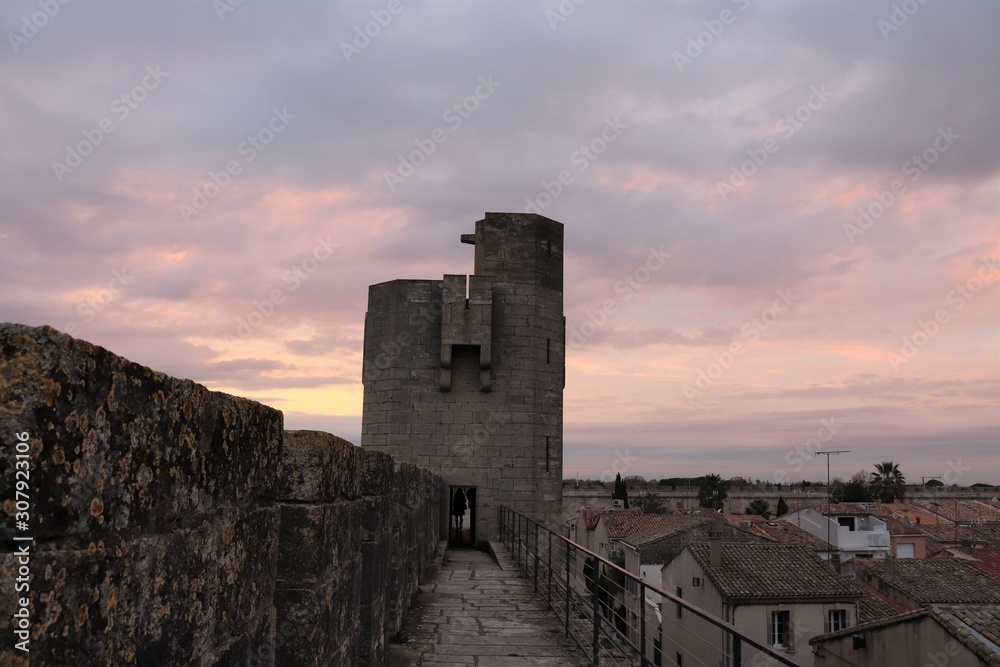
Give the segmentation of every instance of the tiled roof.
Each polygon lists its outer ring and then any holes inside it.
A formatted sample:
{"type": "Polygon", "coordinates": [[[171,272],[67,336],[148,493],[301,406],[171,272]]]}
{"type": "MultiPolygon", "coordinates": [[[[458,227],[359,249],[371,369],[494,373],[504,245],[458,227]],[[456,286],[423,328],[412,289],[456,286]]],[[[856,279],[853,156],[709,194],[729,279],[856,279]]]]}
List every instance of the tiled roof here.
{"type": "Polygon", "coordinates": [[[890,503],[886,504],[876,503],[878,511],[886,513],[891,516],[912,525],[923,524],[937,524],[947,521],[927,511],[913,503],[902,503],[890,503]]]}
{"type": "Polygon", "coordinates": [[[787,521],[747,515],[726,515],[725,518],[729,524],[775,543],[784,544],[795,544],[806,547],[814,551],[821,551],[826,552],[829,548],[827,542],[816,537],[794,524],[787,521]]]}
{"type": "Polygon", "coordinates": [[[894,559],[892,575],[885,575],[886,559],[864,560],[855,559],[853,563],[856,573],[870,583],[874,584],[876,579],[913,600],[918,604],[983,603],[1000,604],[1000,578],[976,567],[970,563],[958,559],[939,558],[935,559],[894,559]]]}
{"type": "Polygon", "coordinates": [[[969,543],[974,542],[988,546],[1000,547],[1000,526],[994,525],[970,525],[942,524],[933,525],[921,524],[919,527],[921,531],[940,542],[949,543],[969,543]]]}
{"type": "Polygon", "coordinates": [[[586,528],[591,531],[595,529],[600,519],[604,516],[613,513],[622,513],[641,514],[642,510],[638,508],[631,508],[627,510],[616,508],[603,508],[599,509],[583,509],[583,516],[586,528]]]}
{"type": "Polygon", "coordinates": [[[910,611],[905,605],[893,600],[865,582],[863,579],[858,578],[853,581],[863,591],[863,596],[859,603],[859,623],[868,623],[882,620],[910,611]]]}
{"type": "Polygon", "coordinates": [[[832,503],[828,511],[825,503],[814,508],[822,514],[829,516],[843,515],[844,516],[863,516],[868,515],[875,516],[879,516],[879,511],[876,507],[879,503],[840,502],[842,503],[832,503]]]}
{"type": "Polygon", "coordinates": [[[960,522],[972,522],[983,521],[993,523],[1000,523],[1000,509],[990,503],[974,500],[941,500],[920,501],[915,504],[926,509],[951,521],[960,522]]]}
{"type": "Polygon", "coordinates": [[[880,516],[878,518],[886,523],[886,528],[890,535],[902,536],[925,535],[920,529],[899,519],[889,516],[880,516]]]}
{"type": "Polygon", "coordinates": [[[709,543],[697,543],[687,546],[692,555],[725,597],[732,600],[855,600],[861,598],[861,592],[849,578],[840,575],[808,549],[795,545],[743,542],[739,543],[725,542],[721,545],[721,568],[711,566],[709,543]]]}
{"type": "Polygon", "coordinates": [[[959,606],[942,606],[934,608],[930,611],[943,627],[973,652],[987,665],[1000,667],[1000,606],[992,605],[963,605],[959,606]]]}
{"type": "Polygon", "coordinates": [[[783,521],[766,523],[756,527],[766,536],[781,544],[793,544],[805,547],[815,552],[820,551],[826,552],[830,548],[827,542],[812,535],[806,531],[791,523],[783,521]]]}
{"type": "Polygon", "coordinates": [[[665,514],[643,514],[640,509],[635,512],[630,510],[614,512],[602,516],[609,539],[621,539],[671,522],[679,515],[665,514]]]}
{"type": "Polygon", "coordinates": [[[995,575],[1000,576],[1000,548],[991,547],[979,548],[972,550],[971,555],[974,559],[973,564],[995,575]]]}
{"type": "Polygon", "coordinates": [[[692,529],[712,522],[711,518],[705,516],[669,514],[660,516],[668,517],[653,527],[624,537],[622,540],[635,547],[643,547],[663,539],[674,536],[692,529]]]}

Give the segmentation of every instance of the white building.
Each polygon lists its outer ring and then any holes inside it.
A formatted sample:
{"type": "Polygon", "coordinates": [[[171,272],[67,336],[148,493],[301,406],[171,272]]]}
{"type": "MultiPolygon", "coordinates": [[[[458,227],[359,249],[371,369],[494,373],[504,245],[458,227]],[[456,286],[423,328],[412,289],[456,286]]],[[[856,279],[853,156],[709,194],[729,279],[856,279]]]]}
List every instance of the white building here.
{"type": "Polygon", "coordinates": [[[833,505],[828,509],[807,507],[782,516],[780,519],[793,524],[817,538],[829,543],[834,554],[839,555],[841,561],[848,561],[854,558],[884,558],[890,553],[891,545],[890,534],[885,521],[863,511],[852,508],[839,511],[837,505],[833,505]]]}

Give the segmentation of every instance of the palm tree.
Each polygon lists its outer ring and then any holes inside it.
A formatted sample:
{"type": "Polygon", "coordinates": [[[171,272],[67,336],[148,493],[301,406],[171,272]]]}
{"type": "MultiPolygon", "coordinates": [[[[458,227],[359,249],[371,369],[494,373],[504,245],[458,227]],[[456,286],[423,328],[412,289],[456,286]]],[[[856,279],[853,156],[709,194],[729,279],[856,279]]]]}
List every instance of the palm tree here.
{"type": "Polygon", "coordinates": [[[884,503],[891,503],[898,499],[902,501],[905,491],[905,478],[899,469],[898,465],[889,460],[875,465],[876,472],[871,473],[869,485],[872,495],[884,503]]]}
{"type": "Polygon", "coordinates": [[[753,499],[748,505],[745,510],[745,515],[758,515],[766,518],[770,518],[770,506],[768,501],[764,499],[753,499]]]}
{"type": "Polygon", "coordinates": [[[723,480],[719,474],[710,474],[702,477],[697,496],[701,507],[719,510],[723,509],[724,503],[728,495],[728,481],[723,480]]]}

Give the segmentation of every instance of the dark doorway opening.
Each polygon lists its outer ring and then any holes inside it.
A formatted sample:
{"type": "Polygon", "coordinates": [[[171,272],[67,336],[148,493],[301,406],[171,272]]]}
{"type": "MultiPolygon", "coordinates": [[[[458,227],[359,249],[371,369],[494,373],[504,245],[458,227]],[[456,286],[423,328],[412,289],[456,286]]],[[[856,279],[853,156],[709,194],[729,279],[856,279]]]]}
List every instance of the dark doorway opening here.
{"type": "Polygon", "coordinates": [[[476,487],[450,486],[449,543],[451,547],[459,547],[476,548],[476,487]]]}

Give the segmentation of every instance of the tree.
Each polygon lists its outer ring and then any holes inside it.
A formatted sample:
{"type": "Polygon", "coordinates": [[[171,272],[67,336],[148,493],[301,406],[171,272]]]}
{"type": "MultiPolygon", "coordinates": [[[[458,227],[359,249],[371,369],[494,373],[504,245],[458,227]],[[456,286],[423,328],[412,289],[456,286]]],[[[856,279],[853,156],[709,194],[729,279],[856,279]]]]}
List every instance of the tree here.
{"type": "Polygon", "coordinates": [[[622,505],[624,509],[629,509],[629,502],[626,485],[619,472],[616,476],[615,484],[612,495],[612,499],[622,500],[622,505]]]}
{"type": "Polygon", "coordinates": [[[763,499],[753,499],[747,506],[745,510],[745,515],[758,515],[766,518],[770,518],[770,506],[768,501],[763,499]]]}
{"type": "Polygon", "coordinates": [[[850,480],[834,493],[833,498],[839,502],[867,502],[873,499],[868,483],[868,475],[864,470],[860,470],[853,475],[850,480]]]}
{"type": "Polygon", "coordinates": [[[637,504],[642,510],[644,514],[662,514],[666,513],[666,508],[663,501],[660,497],[649,492],[645,491],[638,496],[637,504]]]}
{"type": "Polygon", "coordinates": [[[898,499],[903,500],[905,492],[905,478],[899,469],[898,465],[889,460],[875,465],[876,471],[870,474],[869,489],[872,495],[884,503],[891,503],[898,499]]]}
{"type": "Polygon", "coordinates": [[[728,495],[728,482],[722,479],[720,475],[716,474],[710,474],[701,478],[697,497],[701,507],[719,510],[723,509],[724,503],[728,495]]]}
{"type": "Polygon", "coordinates": [[[783,497],[779,495],[777,502],[776,512],[776,516],[782,516],[788,513],[789,509],[787,504],[783,497]]]}

